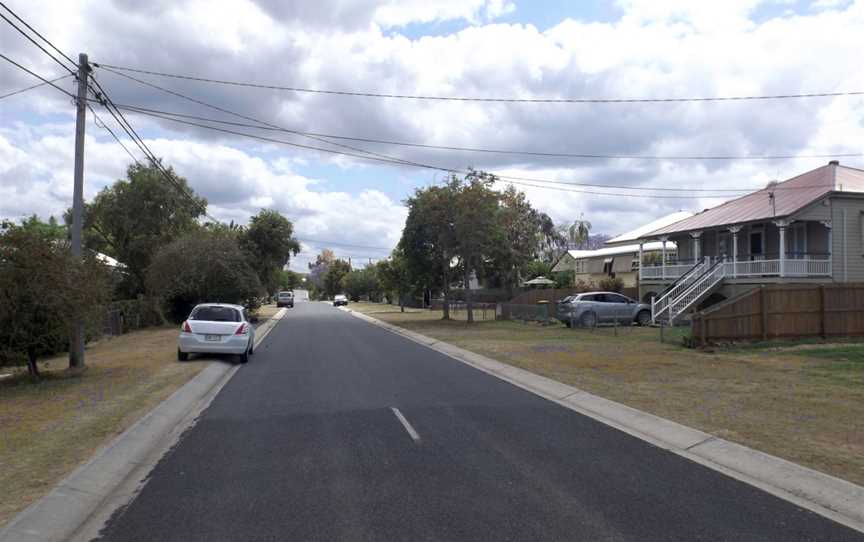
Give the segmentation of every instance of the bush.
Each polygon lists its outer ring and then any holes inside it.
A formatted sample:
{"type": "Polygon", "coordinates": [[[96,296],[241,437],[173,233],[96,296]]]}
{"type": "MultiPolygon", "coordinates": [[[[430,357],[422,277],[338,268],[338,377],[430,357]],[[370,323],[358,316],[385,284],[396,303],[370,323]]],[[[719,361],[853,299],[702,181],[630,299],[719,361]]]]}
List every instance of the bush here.
{"type": "Polygon", "coordinates": [[[27,363],[30,374],[38,377],[37,358],[67,349],[70,331],[77,322],[84,322],[86,337],[99,334],[105,313],[104,308],[110,296],[109,271],[90,253],[83,259],[73,257],[66,242],[38,229],[4,224],[0,228],[0,365],[27,363]]]}
{"type": "Polygon", "coordinates": [[[236,237],[222,232],[200,231],[182,237],[166,246],[157,253],[147,271],[147,288],[151,295],[162,301],[171,319],[178,323],[185,319],[196,304],[206,302],[241,304],[251,309],[257,309],[260,305],[260,298],[265,294],[258,275],[249,264],[247,255],[240,248],[236,237]]]}
{"type": "Polygon", "coordinates": [[[624,288],[623,280],[619,277],[606,277],[600,281],[599,285],[601,290],[605,291],[622,293],[624,288]]]}

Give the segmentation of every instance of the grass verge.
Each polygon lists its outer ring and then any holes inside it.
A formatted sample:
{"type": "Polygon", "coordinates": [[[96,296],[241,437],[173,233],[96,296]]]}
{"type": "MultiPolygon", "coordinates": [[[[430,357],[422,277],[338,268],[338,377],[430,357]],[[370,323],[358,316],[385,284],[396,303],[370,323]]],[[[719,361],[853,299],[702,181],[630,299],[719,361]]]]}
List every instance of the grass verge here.
{"type": "Polygon", "coordinates": [[[49,491],[72,470],[194,376],[210,362],[204,357],[180,364],[176,360],[177,328],[173,326],[138,331],[117,337],[102,339],[88,346],[86,352],[87,369],[74,374],[66,370],[67,360],[64,354],[39,363],[45,377],[40,381],[33,381],[24,373],[18,372],[0,381],[0,517],[0,527],[17,513],[49,491]]]}
{"type": "Polygon", "coordinates": [[[864,484],[864,344],[799,344],[791,342],[706,351],[682,348],[683,330],[666,331],[667,342],[660,343],[658,328],[601,328],[590,330],[505,321],[482,321],[469,326],[463,321],[441,321],[441,312],[414,310],[401,314],[397,306],[357,303],[350,307],[377,318],[560,381],[589,392],[859,484],[864,484]]]}

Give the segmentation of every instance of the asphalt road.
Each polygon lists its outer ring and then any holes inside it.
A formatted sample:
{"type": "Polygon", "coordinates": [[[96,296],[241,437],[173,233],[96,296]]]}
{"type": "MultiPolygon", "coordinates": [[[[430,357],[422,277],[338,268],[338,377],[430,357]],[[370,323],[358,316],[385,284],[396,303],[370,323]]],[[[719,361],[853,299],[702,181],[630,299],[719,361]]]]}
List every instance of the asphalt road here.
{"type": "Polygon", "coordinates": [[[328,306],[317,303],[300,303],[280,322],[246,366],[242,367],[180,443],[157,465],[140,495],[110,521],[103,533],[105,540],[329,540],[863,540],[864,536],[740,482],[648,444],[328,306]]]}

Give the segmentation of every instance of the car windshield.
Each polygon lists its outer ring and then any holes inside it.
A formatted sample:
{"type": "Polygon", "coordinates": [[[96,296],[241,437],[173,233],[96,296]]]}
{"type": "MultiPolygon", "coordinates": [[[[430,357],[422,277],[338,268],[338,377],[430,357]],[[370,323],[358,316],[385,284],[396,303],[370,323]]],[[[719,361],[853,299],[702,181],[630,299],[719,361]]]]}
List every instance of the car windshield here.
{"type": "Polygon", "coordinates": [[[229,307],[211,306],[197,307],[190,316],[190,320],[225,322],[237,322],[241,321],[240,314],[238,310],[229,307]]]}

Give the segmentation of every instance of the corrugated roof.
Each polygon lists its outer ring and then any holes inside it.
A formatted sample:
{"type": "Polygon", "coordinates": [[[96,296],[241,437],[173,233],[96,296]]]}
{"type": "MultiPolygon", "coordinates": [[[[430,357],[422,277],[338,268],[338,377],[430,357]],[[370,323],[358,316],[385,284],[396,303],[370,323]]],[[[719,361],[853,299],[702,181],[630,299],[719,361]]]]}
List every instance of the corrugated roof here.
{"type": "Polygon", "coordinates": [[[864,192],[864,170],[851,168],[834,163],[830,163],[777,184],[727,202],[665,227],[659,228],[644,235],[644,238],[655,238],[659,236],[708,228],[785,217],[816,201],[831,191],[864,192]],[[770,195],[773,191],[773,203],[770,195]]]}
{"type": "Polygon", "coordinates": [[[604,244],[608,246],[612,246],[627,243],[631,244],[639,239],[646,234],[667,226],[671,225],[689,217],[693,216],[693,213],[688,211],[678,211],[662,217],[640,227],[608,240],[604,244]]]}

